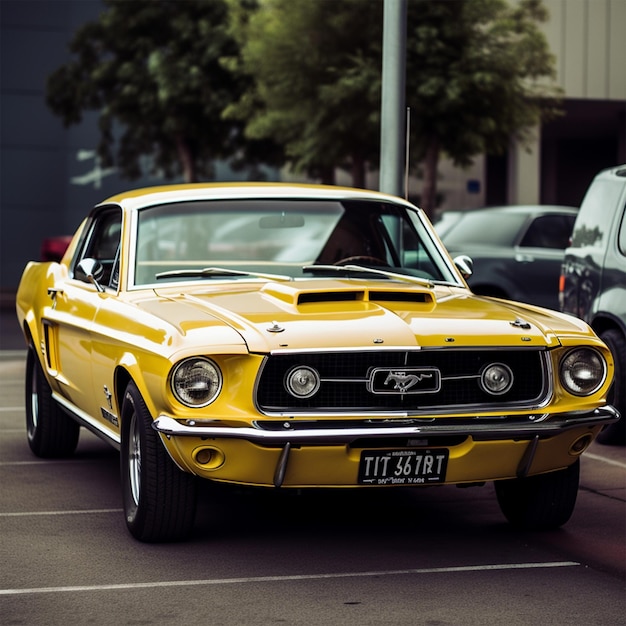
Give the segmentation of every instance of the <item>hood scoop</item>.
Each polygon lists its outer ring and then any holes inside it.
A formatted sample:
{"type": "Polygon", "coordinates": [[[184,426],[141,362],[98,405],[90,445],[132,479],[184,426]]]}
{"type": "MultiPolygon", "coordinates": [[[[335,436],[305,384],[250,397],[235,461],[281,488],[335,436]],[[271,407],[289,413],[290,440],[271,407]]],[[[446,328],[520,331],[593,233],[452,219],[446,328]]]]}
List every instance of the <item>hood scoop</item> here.
{"type": "Polygon", "coordinates": [[[296,305],[329,302],[338,302],[361,301],[365,300],[365,292],[361,291],[340,291],[334,292],[306,292],[298,295],[296,305]]]}
{"type": "Polygon", "coordinates": [[[431,305],[435,302],[433,292],[417,289],[377,289],[373,290],[367,289],[347,289],[339,287],[323,289],[298,289],[290,285],[273,283],[265,285],[261,290],[264,294],[272,297],[294,306],[340,302],[392,302],[397,304],[420,305],[431,305]]]}

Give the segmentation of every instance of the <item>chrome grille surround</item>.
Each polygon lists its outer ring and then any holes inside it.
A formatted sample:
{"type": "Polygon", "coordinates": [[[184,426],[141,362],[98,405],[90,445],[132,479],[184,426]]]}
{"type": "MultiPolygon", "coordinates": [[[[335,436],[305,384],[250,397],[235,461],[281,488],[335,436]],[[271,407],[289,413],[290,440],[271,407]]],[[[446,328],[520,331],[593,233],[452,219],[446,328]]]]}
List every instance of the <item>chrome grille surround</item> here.
{"type": "Polygon", "coordinates": [[[258,411],[269,416],[282,416],[385,415],[403,415],[412,416],[523,410],[536,411],[548,405],[553,392],[553,373],[549,352],[543,348],[388,348],[328,349],[299,351],[283,350],[273,352],[264,359],[255,384],[255,401],[258,411]],[[298,365],[316,368],[320,375],[321,382],[318,392],[311,397],[298,399],[289,394],[284,383],[285,374],[298,365]],[[490,395],[480,387],[480,376],[485,364],[504,363],[511,368],[515,379],[510,391],[501,395],[490,395]],[[407,382],[408,377],[425,375],[436,371],[438,385],[427,384],[420,392],[419,383],[407,382]],[[381,394],[381,383],[386,372],[392,374],[389,386],[397,382],[398,388],[387,387],[381,394]]]}

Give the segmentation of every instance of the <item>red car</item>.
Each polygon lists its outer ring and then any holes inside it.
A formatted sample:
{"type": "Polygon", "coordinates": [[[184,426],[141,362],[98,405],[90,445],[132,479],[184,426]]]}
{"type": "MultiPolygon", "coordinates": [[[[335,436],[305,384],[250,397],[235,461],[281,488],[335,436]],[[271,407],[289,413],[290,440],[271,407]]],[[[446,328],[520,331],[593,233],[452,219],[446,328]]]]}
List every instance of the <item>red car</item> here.
{"type": "Polygon", "coordinates": [[[72,239],[72,235],[66,235],[62,236],[58,236],[45,238],[42,242],[40,255],[41,261],[46,262],[50,261],[59,262],[62,258],[72,239]]]}

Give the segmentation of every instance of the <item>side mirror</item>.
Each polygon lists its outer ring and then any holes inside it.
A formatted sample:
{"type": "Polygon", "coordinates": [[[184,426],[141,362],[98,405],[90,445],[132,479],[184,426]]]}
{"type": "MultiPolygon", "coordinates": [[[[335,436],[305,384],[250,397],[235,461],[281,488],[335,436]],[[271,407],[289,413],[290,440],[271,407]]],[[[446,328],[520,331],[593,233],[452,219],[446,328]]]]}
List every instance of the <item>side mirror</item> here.
{"type": "Polygon", "coordinates": [[[99,282],[104,273],[104,268],[101,262],[92,258],[86,258],[81,260],[77,266],[75,272],[75,277],[79,280],[92,283],[96,288],[98,292],[104,292],[104,287],[99,282]]]}
{"type": "Polygon", "coordinates": [[[472,276],[473,272],[473,262],[472,258],[467,255],[461,255],[454,258],[453,261],[455,265],[462,275],[465,280],[472,276]]]}

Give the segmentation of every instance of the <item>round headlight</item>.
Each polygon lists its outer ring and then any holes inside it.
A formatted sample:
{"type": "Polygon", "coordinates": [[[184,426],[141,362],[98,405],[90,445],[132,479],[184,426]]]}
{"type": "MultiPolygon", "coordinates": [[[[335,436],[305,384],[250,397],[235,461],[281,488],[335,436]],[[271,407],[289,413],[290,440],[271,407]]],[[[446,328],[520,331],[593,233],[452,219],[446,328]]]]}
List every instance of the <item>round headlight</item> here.
{"type": "Polygon", "coordinates": [[[203,407],[213,402],[221,390],[222,382],[221,372],[215,363],[205,358],[191,358],[178,363],[171,374],[171,387],[174,394],[181,403],[191,407],[203,407]]]}
{"type": "Polygon", "coordinates": [[[297,398],[306,398],[310,397],[316,393],[320,386],[320,378],[318,372],[312,368],[304,366],[298,366],[291,369],[288,373],[285,379],[285,386],[288,392],[293,396],[297,398]]]}
{"type": "Polygon", "coordinates": [[[605,380],[606,374],[606,364],[602,356],[595,350],[588,348],[579,348],[570,351],[562,360],[560,370],[561,381],[566,390],[574,395],[581,396],[593,394],[601,387],[605,380]]]}
{"type": "Polygon", "coordinates": [[[480,383],[483,390],[492,395],[501,395],[510,390],[513,384],[513,374],[510,368],[506,365],[502,363],[493,363],[484,367],[481,373],[480,383]]]}

